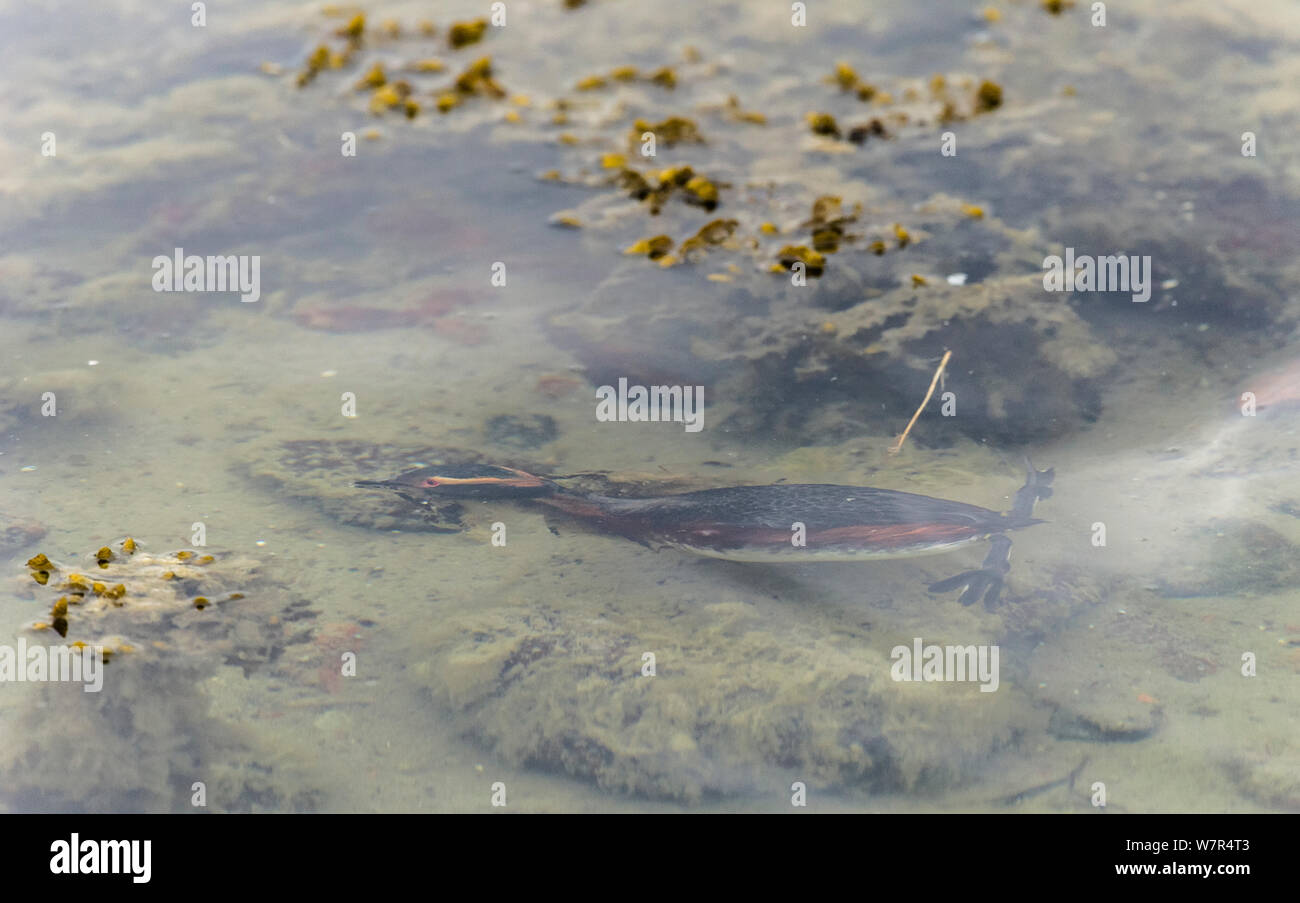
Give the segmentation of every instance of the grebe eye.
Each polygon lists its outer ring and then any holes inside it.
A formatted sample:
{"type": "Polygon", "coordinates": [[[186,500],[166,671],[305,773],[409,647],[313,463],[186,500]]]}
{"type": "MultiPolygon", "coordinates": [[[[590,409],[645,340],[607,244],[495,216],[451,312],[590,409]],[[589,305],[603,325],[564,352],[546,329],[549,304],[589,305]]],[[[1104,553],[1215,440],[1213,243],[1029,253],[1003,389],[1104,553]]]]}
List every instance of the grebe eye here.
{"type": "Polygon", "coordinates": [[[424,488],[434,488],[440,485],[439,481],[434,478],[427,478],[423,484],[424,488]]]}

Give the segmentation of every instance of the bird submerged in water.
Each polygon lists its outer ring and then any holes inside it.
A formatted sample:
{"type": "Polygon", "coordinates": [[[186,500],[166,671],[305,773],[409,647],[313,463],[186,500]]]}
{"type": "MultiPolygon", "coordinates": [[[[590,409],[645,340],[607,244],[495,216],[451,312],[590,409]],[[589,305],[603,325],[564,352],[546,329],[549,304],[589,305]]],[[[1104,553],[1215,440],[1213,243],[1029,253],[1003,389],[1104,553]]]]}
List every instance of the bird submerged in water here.
{"type": "Polygon", "coordinates": [[[413,503],[432,508],[447,499],[519,499],[556,509],[597,529],[648,545],[656,544],[715,558],[746,562],[856,561],[942,553],[975,541],[989,539],[992,546],[982,566],[928,586],[933,593],[964,589],[959,601],[966,606],[982,598],[990,609],[997,602],[1009,564],[1011,541],[1005,533],[1043,522],[1031,516],[1036,501],[1050,497],[1054,470],[1039,471],[1026,461],[1028,474],[1007,514],[960,502],[887,489],[824,484],[779,484],[722,488],[638,498],[614,497],[567,488],[558,481],[566,477],[543,477],[505,466],[480,464],[421,467],[382,481],[357,481],[356,487],[389,489],[413,503]]]}

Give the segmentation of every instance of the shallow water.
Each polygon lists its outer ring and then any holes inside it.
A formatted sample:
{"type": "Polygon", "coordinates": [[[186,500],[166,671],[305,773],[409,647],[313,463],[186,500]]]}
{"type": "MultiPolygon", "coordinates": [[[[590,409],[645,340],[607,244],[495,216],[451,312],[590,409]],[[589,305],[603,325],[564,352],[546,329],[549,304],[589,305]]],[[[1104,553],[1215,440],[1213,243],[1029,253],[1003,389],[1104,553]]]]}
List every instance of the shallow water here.
{"type": "Polygon", "coordinates": [[[1055,18],[1031,3],[998,2],[992,23],[961,4],[817,4],[805,29],[749,4],[591,4],[575,11],[542,2],[508,4],[508,24],[459,51],[446,45],[448,23],[478,16],[481,4],[447,4],[434,37],[420,36],[421,4],[365,6],[371,37],[348,67],[294,86],[309,52],[348,20],[299,3],[224,3],[201,29],[156,3],[0,5],[0,113],[0,398],[0,645],[60,642],[45,624],[60,592],[36,585],[24,563],[37,554],[93,576],[97,548],[117,547],[129,604],[99,622],[73,602],[67,639],[124,636],[98,695],[57,682],[0,684],[0,807],[16,811],[191,810],[196,780],[214,811],[481,811],[502,782],[512,811],[787,811],[796,781],[820,811],[1090,811],[1100,784],[1120,812],[1300,810],[1300,614],[1296,244],[1300,161],[1282,136],[1293,134],[1300,18],[1288,3],[1136,4],[1094,28],[1084,7],[1055,18]],[[924,586],[979,564],[985,549],[885,563],[741,564],[646,548],[509,502],[466,502],[461,533],[440,533],[395,499],[350,485],[463,454],[549,473],[603,472],[630,495],[776,481],[884,486],[1006,510],[1022,478],[1021,453],[1056,472],[1055,494],[1035,511],[1046,523],[1019,533],[1001,606],[965,606],[924,586]],[[707,142],[661,149],[654,167],[690,164],[721,186],[716,212],[671,196],[657,216],[608,182],[600,157],[622,151],[633,119],[696,118],[707,142]],[[1153,297],[1041,291],[1042,259],[1063,249],[1153,256],[1153,297]],[[594,388],[618,380],[705,386],[704,427],[596,420],[594,388]],[[1000,647],[999,689],[890,680],[891,650],[924,642],[1000,647]],[[153,259],[185,253],[259,255],[260,297],[152,290],[153,259]],[[780,245],[808,242],[808,210],[824,194],[862,205],[820,280],[769,272],[780,245]],[[434,56],[447,73],[415,75],[420,114],[373,116],[353,84],[375,60],[390,68],[434,56]],[[245,594],[204,609],[116,545],[131,535],[145,554],[212,553],[211,589],[245,594]],[[666,233],[678,242],[720,216],[737,219],[737,239],[671,268],[621,252],[639,239],[666,233]],[[432,93],[487,54],[507,97],[470,96],[440,116],[432,93]],[[889,454],[947,348],[956,417],[931,401],[900,454],[889,454]],[[822,111],[849,125],[884,116],[891,137],[858,144],[811,134],[804,114],[822,111]],[[958,104],[956,157],[943,157],[927,85],[941,72],[958,104]],[[576,81],[624,65],[675,68],[676,88],[642,80],[579,93],[576,81]],[[862,102],[827,79],[841,59],[895,100],[862,102]],[[981,116],[964,110],[982,79],[1002,85],[1003,103],[981,116]],[[1245,130],[1259,133],[1258,157],[1239,153],[1245,130]],[[1259,416],[1242,416],[1241,392],[1259,397],[1259,416]],[[403,24],[400,38],[375,34],[388,16],[403,24]],[[767,124],[736,120],[731,96],[767,124]],[[581,229],[547,224],[563,210],[581,229]]]}

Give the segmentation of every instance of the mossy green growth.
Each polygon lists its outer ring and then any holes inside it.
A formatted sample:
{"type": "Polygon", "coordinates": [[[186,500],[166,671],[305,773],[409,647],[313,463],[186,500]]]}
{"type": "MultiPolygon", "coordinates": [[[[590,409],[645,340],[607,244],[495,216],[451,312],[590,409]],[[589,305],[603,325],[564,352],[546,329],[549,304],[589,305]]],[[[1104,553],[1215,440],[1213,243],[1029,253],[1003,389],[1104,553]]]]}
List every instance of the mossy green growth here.
{"type": "Polygon", "coordinates": [[[989,80],[984,80],[976,91],[976,102],[975,109],[976,113],[992,112],[1003,104],[1003,91],[1001,86],[989,80]]]}
{"type": "Polygon", "coordinates": [[[472,21],[455,23],[450,26],[448,33],[448,40],[451,47],[458,49],[481,41],[489,24],[486,19],[481,18],[472,21]]]}
{"type": "Polygon", "coordinates": [[[815,134],[838,138],[841,133],[837,122],[831,114],[822,112],[807,113],[806,119],[812,132],[815,134]]]}
{"type": "Polygon", "coordinates": [[[820,253],[805,246],[799,245],[787,245],[778,252],[778,259],[781,266],[788,270],[792,270],[796,263],[803,263],[809,276],[819,276],[823,273],[825,266],[825,257],[820,253]]]}

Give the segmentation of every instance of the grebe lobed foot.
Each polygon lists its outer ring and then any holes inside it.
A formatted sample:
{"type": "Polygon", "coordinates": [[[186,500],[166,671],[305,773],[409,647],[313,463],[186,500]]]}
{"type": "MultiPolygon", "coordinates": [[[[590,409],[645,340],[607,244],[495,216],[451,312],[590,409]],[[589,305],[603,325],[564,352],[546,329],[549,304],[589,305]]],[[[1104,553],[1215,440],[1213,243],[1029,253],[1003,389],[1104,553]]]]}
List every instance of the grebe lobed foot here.
{"type": "Polygon", "coordinates": [[[996,535],[991,538],[991,547],[980,569],[965,572],[929,585],[928,591],[932,593],[942,593],[965,587],[958,601],[966,607],[983,597],[986,609],[993,610],[998,602],[1006,574],[1010,568],[1009,555],[1012,542],[1005,535],[996,535]]]}

